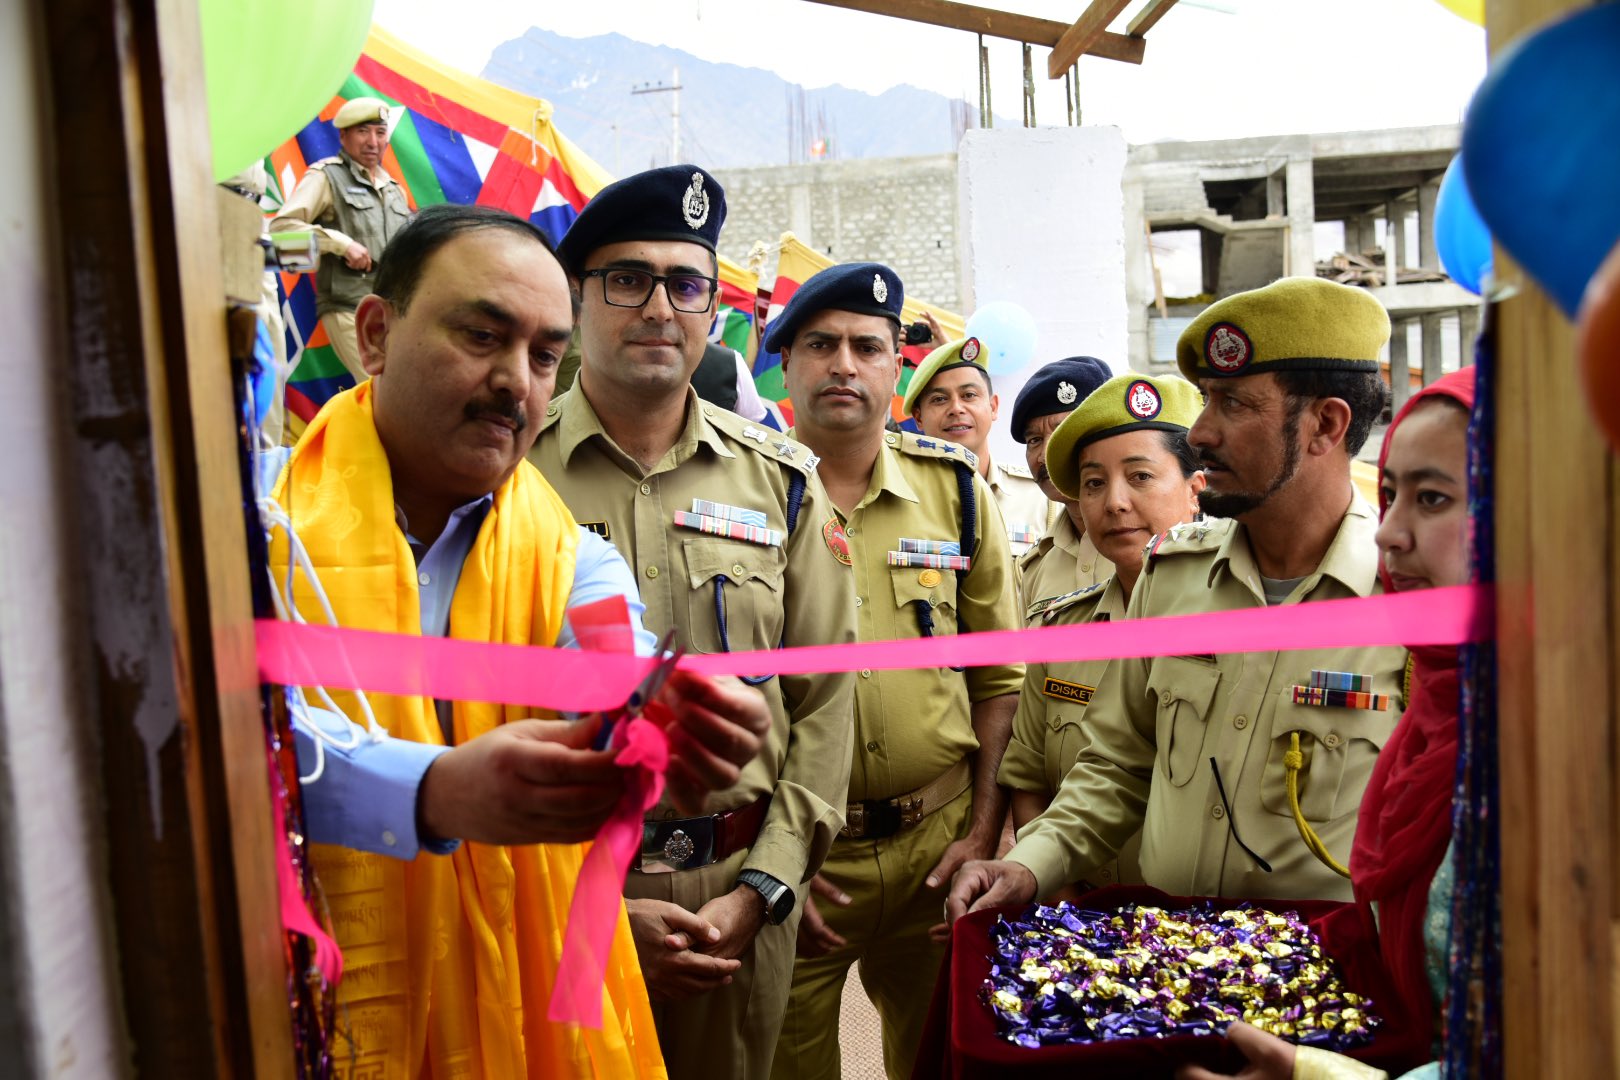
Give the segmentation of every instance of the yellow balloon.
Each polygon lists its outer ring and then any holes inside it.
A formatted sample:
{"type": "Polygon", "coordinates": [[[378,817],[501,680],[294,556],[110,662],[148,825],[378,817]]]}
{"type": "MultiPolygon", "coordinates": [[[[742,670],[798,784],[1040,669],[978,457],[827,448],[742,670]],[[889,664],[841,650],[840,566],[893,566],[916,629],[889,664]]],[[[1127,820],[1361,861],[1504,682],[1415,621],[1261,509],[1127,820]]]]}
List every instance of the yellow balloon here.
{"type": "Polygon", "coordinates": [[[1458,16],[1476,25],[1483,26],[1485,22],[1484,0],[1438,0],[1439,3],[1458,16]]]}

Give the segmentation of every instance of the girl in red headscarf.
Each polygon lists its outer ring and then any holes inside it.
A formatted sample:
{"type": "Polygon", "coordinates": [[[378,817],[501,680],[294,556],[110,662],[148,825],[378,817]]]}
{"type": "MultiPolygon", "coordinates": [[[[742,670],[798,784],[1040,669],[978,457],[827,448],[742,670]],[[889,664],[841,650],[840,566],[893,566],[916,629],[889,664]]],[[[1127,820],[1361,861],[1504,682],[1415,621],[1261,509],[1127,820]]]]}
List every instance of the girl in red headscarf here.
{"type": "MultiPolygon", "coordinates": [[[[1457,646],[1414,647],[1406,709],[1379,757],[1362,800],[1349,868],[1355,897],[1377,924],[1381,952],[1400,1001],[1385,1004],[1401,1009],[1439,1037],[1439,1006],[1445,991],[1445,959],[1452,880],[1449,852],[1452,830],[1451,803],[1458,751],[1459,658],[1457,646]]],[[[1474,398],[1474,369],[1468,366],[1429,385],[1405,403],[1386,433],[1379,461],[1381,524],[1377,534],[1385,590],[1397,592],[1469,583],[1469,521],[1467,501],[1467,425],[1474,398]]],[[[1346,1080],[1381,1077],[1386,1074],[1340,1055],[1298,1046],[1235,1022],[1227,1036],[1250,1060],[1241,1080],[1346,1080]]],[[[1180,1080],[1210,1080],[1218,1075],[1196,1066],[1179,1071],[1180,1080]]],[[[1440,1076],[1437,1062],[1408,1074],[1411,1078],[1440,1076]]]]}

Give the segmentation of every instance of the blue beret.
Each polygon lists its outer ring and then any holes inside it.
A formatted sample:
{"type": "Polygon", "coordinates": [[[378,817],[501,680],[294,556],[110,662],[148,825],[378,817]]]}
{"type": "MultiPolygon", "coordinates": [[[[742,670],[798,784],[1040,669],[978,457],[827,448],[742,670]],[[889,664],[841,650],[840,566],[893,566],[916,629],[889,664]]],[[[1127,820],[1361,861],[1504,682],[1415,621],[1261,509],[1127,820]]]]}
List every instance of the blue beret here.
{"type": "Polygon", "coordinates": [[[1032,420],[1051,414],[1071,412],[1096,389],[1112,377],[1112,371],[1104,361],[1088,356],[1078,356],[1052,362],[1040,367],[1022,387],[1014,403],[1010,423],[1012,437],[1021,444],[1025,442],[1025,430],[1032,420]]]}
{"type": "Polygon", "coordinates": [[[853,263],[833,266],[815,274],[798,288],[780,314],[768,324],[764,340],[765,350],[780,353],[782,346],[791,344],[798,328],[806,319],[822,311],[835,310],[886,317],[900,323],[904,299],[904,288],[899,276],[889,267],[876,263],[853,263]]]}
{"type": "Polygon", "coordinates": [[[562,262],[571,272],[579,273],[591,251],[609,244],[627,241],[681,241],[695,243],[714,251],[727,212],[723,188],[709,173],[694,165],[676,165],[638,173],[603,187],[584,207],[557,246],[562,262]]]}

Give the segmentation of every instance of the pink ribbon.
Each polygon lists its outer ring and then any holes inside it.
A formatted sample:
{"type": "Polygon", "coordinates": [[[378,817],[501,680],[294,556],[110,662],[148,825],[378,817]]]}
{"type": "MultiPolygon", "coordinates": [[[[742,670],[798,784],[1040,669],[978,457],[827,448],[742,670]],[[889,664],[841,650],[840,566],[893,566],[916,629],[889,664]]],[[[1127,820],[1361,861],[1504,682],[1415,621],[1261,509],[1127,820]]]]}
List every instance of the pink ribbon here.
{"type": "Polygon", "coordinates": [[[315,965],[326,981],[326,992],[334,992],[341,975],[343,966],[341,951],[336,943],[320,926],[310,911],[297,878],[291,857],[286,828],[286,803],[280,780],[271,764],[271,787],[273,794],[273,815],[272,828],[275,844],[275,857],[281,919],[284,929],[305,935],[313,942],[315,965]]]}
{"type": "Polygon", "coordinates": [[[255,622],[260,677],[265,682],[423,697],[551,707],[556,710],[587,712],[614,708],[624,703],[632,689],[649,671],[653,660],[632,655],[489,643],[291,623],[262,619],[255,622]]]}
{"type": "MultiPolygon", "coordinates": [[[[627,770],[625,790],[608,820],[603,824],[581,867],[570,906],[563,951],[547,1015],[552,1022],[571,1022],[595,1029],[601,1028],[604,976],[620,912],[625,879],[631,861],[640,851],[644,813],[659,801],[670,754],[664,729],[640,716],[617,728],[613,743],[621,749],[615,763],[627,770]]],[[[662,707],[653,702],[648,711],[662,707]]]]}
{"type": "MultiPolygon", "coordinates": [[[[1494,636],[1494,594],[1490,585],[1473,585],[1301,604],[1148,619],[914,639],[685,656],[680,667],[699,674],[784,674],[995,665],[1017,663],[1401,645],[1443,645],[1487,640],[1494,636]]],[[[261,620],[256,623],[261,678],[269,682],[431,697],[545,706],[580,712],[618,707],[650,669],[651,659],[578,650],[515,646],[311,626],[261,620]]]]}

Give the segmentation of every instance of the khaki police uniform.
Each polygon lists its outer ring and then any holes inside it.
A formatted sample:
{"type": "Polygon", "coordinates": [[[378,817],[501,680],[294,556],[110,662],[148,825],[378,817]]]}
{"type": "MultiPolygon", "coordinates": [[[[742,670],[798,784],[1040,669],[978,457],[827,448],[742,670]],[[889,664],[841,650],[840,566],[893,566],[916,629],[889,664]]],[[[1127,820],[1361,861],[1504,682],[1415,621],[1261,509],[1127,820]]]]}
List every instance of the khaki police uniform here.
{"type": "MultiPolygon", "coordinates": [[[[1046,813],[1028,825],[1008,857],[1033,870],[1043,894],[1105,863],[1139,826],[1144,830],[1140,866],[1145,881],[1175,895],[1351,899],[1349,882],[1318,861],[1302,840],[1290,809],[1284,760],[1297,731],[1305,760],[1299,778],[1299,809],[1339,860],[1349,857],[1362,790],[1396,720],[1407,652],[1398,646],[1129,659],[1110,662],[1085,713],[1091,739],[1046,813]],[[1371,675],[1374,692],[1391,698],[1387,711],[1294,705],[1292,686],[1309,684],[1313,669],[1371,675]],[[1238,844],[1238,837],[1273,868],[1269,874],[1238,844]]],[[[1264,586],[1240,521],[1217,520],[1178,525],[1151,547],[1127,609],[1131,619],[1263,607],[1264,586]]],[[[1317,570],[1295,586],[1285,605],[1378,593],[1375,510],[1355,498],[1317,570]]]]}
{"type": "MultiPolygon", "coordinates": [[[[808,448],[688,394],[686,428],[654,468],[644,470],[609,439],[593,406],[577,388],[551,402],[530,459],[557,489],[578,521],[613,542],[638,577],[647,628],[661,635],[672,626],[687,649],[702,653],[850,642],[855,630],[852,573],[829,549],[823,533],[834,514],[808,448]],[[714,535],[675,525],[674,515],[701,499],[764,512],[769,529],[785,533],[789,480],[795,472],[805,480],[796,527],[779,546],[714,535]],[[725,628],[722,632],[716,598],[717,584],[724,603],[725,628]]],[[[722,815],[771,801],[753,845],[713,864],[663,873],[630,872],[625,895],[673,902],[691,911],[736,887],[739,870],[759,870],[790,886],[800,903],[786,923],[763,926],[731,984],[694,998],[653,1004],[660,1042],[672,1076],[763,1077],[769,1070],[791,979],[798,916],[808,885],[843,822],[852,740],[852,676],[839,674],[784,676],[761,685],[774,719],[766,744],[735,786],[710,798],[711,810],[722,815]]],[[[666,798],[646,815],[653,849],[671,835],[677,812],[666,798]]],[[[699,840],[703,818],[679,826],[699,840]]]]}
{"type": "MultiPolygon", "coordinates": [[[[1064,778],[1089,741],[1085,712],[1110,661],[1089,660],[1072,662],[1028,664],[1010,741],[998,774],[998,782],[1010,789],[1034,793],[1049,801],[1061,788],[1064,778]]],[[[1084,625],[1089,623],[1119,621],[1126,616],[1127,601],[1117,580],[1111,577],[1106,582],[1034,603],[1026,614],[1026,626],[1084,625]]],[[[1086,883],[1097,886],[1143,881],[1137,864],[1141,838],[1139,832],[1123,845],[1118,856],[1086,875],[1086,883]]]]}
{"type": "Polygon", "coordinates": [[[359,301],[372,291],[376,266],[389,240],[409,221],[412,211],[402,186],[379,165],[373,175],[346,154],[315,161],[268,227],[272,232],[314,229],[321,258],[316,271],[317,312],[338,357],[357,383],[366,379],[358,349],[354,318],[359,301]],[[365,246],[373,261],[372,270],[362,271],[349,267],[343,256],[352,241],[365,246]]]}
{"type": "Polygon", "coordinates": [[[1044,536],[1018,559],[1020,589],[1026,612],[1039,603],[1108,581],[1114,574],[1113,564],[1099,553],[1089,534],[1080,534],[1067,513],[1060,506],[1044,536]]]}
{"type": "Polygon", "coordinates": [[[1016,558],[1028,551],[1045,533],[1053,512],[1053,505],[1024,464],[991,461],[987,478],[989,486],[1006,524],[1012,554],[1016,558]]]}
{"type": "MultiPolygon", "coordinates": [[[[930,987],[944,951],[927,934],[940,920],[945,889],[929,889],[924,881],[948,845],[967,834],[972,810],[971,772],[965,759],[979,748],[970,719],[972,704],[1019,690],[1022,665],[998,665],[955,671],[944,668],[857,672],[855,697],[856,744],[849,790],[853,826],[862,800],[892,800],[934,785],[945,805],[883,839],[839,837],[822,868],[822,873],[854,899],[849,908],[818,901],[818,912],[849,944],[822,957],[799,959],[773,1074],[778,1079],[840,1076],[839,1019],[842,990],[850,965],[860,960],[862,983],[882,1016],[885,1065],[889,1077],[909,1076],[926,1017],[930,987]]],[[[868,492],[843,521],[855,577],[859,640],[868,641],[925,636],[925,624],[936,635],[1015,628],[1013,568],[1001,516],[968,451],[951,442],[889,432],[875,462],[868,492]],[[888,564],[903,539],[956,542],[962,532],[957,461],[969,465],[977,506],[971,567],[965,572],[888,564]]]]}

